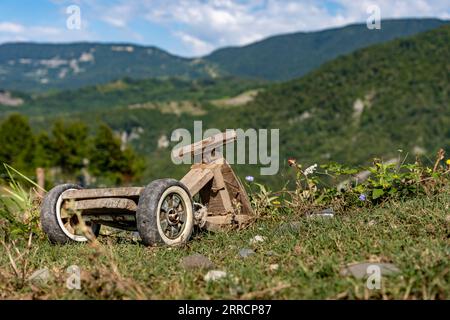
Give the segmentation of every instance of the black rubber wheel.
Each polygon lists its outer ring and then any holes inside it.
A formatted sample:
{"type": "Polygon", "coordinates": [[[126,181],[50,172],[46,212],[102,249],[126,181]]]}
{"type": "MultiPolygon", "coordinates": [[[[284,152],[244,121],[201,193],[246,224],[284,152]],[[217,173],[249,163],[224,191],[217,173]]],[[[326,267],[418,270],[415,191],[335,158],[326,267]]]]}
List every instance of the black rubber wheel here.
{"type": "MultiPolygon", "coordinates": [[[[65,191],[73,189],[81,189],[78,185],[70,184],[63,184],[55,187],[48,192],[44,198],[41,209],[40,218],[42,228],[52,243],[59,244],[65,244],[71,242],[85,242],[89,240],[86,237],[73,234],[71,231],[64,227],[63,219],[61,218],[60,211],[62,203],[62,195],[65,191]]],[[[100,229],[100,224],[92,224],[92,230],[95,236],[98,236],[100,229]]]]}
{"type": "Polygon", "coordinates": [[[164,244],[173,246],[182,244],[188,241],[192,233],[194,225],[193,203],[192,198],[186,186],[174,179],[160,179],[154,181],[144,188],[140,195],[136,217],[138,232],[144,244],[151,246],[160,244],[164,244]]]}

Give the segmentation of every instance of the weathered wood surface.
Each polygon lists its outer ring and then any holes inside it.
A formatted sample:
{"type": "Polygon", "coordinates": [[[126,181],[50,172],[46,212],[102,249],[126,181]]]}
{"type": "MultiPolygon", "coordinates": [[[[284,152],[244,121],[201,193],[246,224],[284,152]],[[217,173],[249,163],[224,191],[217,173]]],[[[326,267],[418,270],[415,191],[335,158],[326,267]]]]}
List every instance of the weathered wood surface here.
{"type": "Polygon", "coordinates": [[[205,218],[205,223],[204,228],[210,231],[214,232],[226,230],[235,227],[241,228],[244,227],[250,223],[254,217],[247,215],[237,215],[230,214],[226,215],[214,216],[209,216],[205,218]]]}
{"type": "Polygon", "coordinates": [[[113,198],[117,197],[126,198],[138,198],[140,194],[143,189],[142,187],[123,187],[119,188],[107,188],[87,189],[73,190],[69,190],[63,193],[63,200],[74,199],[85,199],[108,198],[113,198]]]}
{"type": "Polygon", "coordinates": [[[203,202],[207,207],[211,215],[226,215],[230,213],[249,215],[252,216],[253,212],[246,191],[232,170],[229,164],[223,159],[222,164],[218,167],[213,168],[214,178],[212,184],[205,185],[200,192],[200,196],[203,202]]]}
{"type": "MultiPolygon", "coordinates": [[[[219,167],[214,169],[213,174],[214,172],[214,178],[212,187],[211,191],[214,196],[218,200],[214,202],[222,207],[215,209],[218,212],[226,213],[230,213],[234,211],[233,208],[229,192],[226,188],[225,182],[222,173],[222,168],[223,164],[219,167]]],[[[210,201],[210,206],[212,204],[210,201]]]]}
{"type": "Polygon", "coordinates": [[[210,168],[206,167],[196,167],[192,166],[194,167],[182,178],[180,182],[184,184],[188,189],[191,195],[192,196],[196,195],[214,176],[213,172],[210,168]]]}
{"type": "Polygon", "coordinates": [[[88,211],[93,210],[109,212],[115,212],[119,211],[134,212],[137,210],[137,204],[132,200],[124,198],[100,198],[98,199],[93,199],[79,200],[71,202],[67,202],[68,206],[74,210],[81,211],[88,211]]]}
{"type": "Polygon", "coordinates": [[[117,198],[102,198],[100,199],[96,199],[80,200],[75,202],[75,210],[86,210],[99,208],[100,209],[120,209],[130,211],[137,211],[137,206],[135,202],[129,199],[117,198]]]}
{"type": "Polygon", "coordinates": [[[230,165],[226,162],[222,167],[222,174],[224,178],[226,186],[232,202],[234,201],[239,203],[241,207],[240,210],[240,214],[249,215],[253,217],[254,213],[250,203],[247,193],[244,187],[233,171],[230,165]]]}
{"type": "Polygon", "coordinates": [[[195,155],[205,153],[206,151],[210,151],[214,149],[229,143],[235,141],[237,136],[236,132],[233,130],[229,130],[227,131],[213,136],[197,142],[193,144],[176,149],[171,154],[176,158],[181,158],[187,154],[195,155]]]}
{"type": "Polygon", "coordinates": [[[204,227],[206,230],[214,232],[220,231],[231,227],[233,223],[233,216],[231,215],[227,215],[223,216],[209,216],[205,218],[206,221],[204,227]]]}

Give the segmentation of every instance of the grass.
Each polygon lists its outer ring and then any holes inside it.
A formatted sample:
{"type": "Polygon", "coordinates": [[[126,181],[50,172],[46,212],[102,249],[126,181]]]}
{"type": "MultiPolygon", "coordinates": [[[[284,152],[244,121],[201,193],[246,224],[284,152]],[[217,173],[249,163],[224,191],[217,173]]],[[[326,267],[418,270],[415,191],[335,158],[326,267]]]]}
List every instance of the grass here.
{"type": "Polygon", "coordinates": [[[163,247],[153,248],[144,247],[128,235],[100,236],[99,243],[59,246],[51,245],[43,237],[34,239],[27,246],[27,241],[0,247],[0,299],[236,299],[450,299],[450,194],[448,190],[437,196],[418,198],[404,202],[396,201],[386,203],[374,209],[360,209],[330,218],[308,218],[291,213],[261,219],[245,230],[216,233],[197,232],[186,247],[174,248],[163,247]],[[365,261],[394,263],[402,272],[398,274],[382,277],[381,290],[370,290],[366,288],[366,280],[340,276],[340,270],[345,264],[365,261]],[[198,252],[206,256],[216,265],[215,269],[227,271],[228,277],[214,282],[204,282],[205,271],[185,271],[180,265],[181,258],[198,252]],[[14,272],[10,257],[27,278],[35,271],[42,268],[48,268],[52,276],[47,284],[24,281],[14,272]],[[81,268],[81,290],[66,289],[67,268],[75,264],[81,268]],[[238,251],[242,248],[252,248],[256,254],[244,259],[239,257],[238,251]],[[266,237],[264,242],[253,244],[248,243],[256,234],[266,237]],[[270,270],[271,264],[279,264],[279,270],[270,270]],[[295,220],[295,226],[288,227],[295,220]]]}

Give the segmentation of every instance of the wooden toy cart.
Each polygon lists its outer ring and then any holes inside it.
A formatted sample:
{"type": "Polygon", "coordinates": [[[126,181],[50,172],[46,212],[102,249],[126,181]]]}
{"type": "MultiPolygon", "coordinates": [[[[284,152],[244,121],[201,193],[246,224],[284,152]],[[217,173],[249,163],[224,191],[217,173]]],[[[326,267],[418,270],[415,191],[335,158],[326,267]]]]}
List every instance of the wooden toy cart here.
{"type": "Polygon", "coordinates": [[[188,146],[173,151],[172,155],[176,158],[191,157],[200,159],[180,181],[173,179],[163,179],[155,180],[145,187],[134,187],[83,189],[76,185],[68,184],[56,186],[45,196],[41,210],[41,226],[53,243],[84,242],[89,240],[79,226],[80,217],[86,226],[92,229],[93,235],[98,235],[101,224],[126,230],[138,232],[144,244],[149,245],[165,244],[170,245],[178,245],[188,241],[195,225],[211,231],[215,231],[248,223],[252,219],[253,213],[246,191],[219,150],[225,144],[234,142],[236,138],[236,131],[227,131],[188,146]]]}

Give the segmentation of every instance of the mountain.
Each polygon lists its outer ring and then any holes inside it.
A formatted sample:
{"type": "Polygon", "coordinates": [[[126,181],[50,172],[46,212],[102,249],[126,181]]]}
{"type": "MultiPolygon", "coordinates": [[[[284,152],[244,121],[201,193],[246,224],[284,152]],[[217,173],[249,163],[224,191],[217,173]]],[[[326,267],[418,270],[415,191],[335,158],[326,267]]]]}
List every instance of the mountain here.
{"type": "Polygon", "coordinates": [[[411,35],[436,28],[449,22],[436,19],[401,19],[382,21],[381,30],[369,30],[365,24],[358,24],[316,32],[303,32],[276,36],[242,47],[234,47],[219,49],[203,59],[218,65],[225,72],[238,76],[250,77],[281,81],[288,80],[302,76],[324,63],[337,57],[374,44],[381,43],[397,38],[411,35]]]}
{"type": "Polygon", "coordinates": [[[414,34],[437,27],[447,22],[434,19],[383,20],[381,30],[368,30],[365,24],[354,25],[324,31],[276,36],[244,47],[221,49],[205,57],[192,59],[175,56],[155,47],[149,47],[127,44],[78,43],[66,44],[11,43],[0,45],[0,89],[34,92],[42,92],[52,90],[75,89],[86,86],[101,84],[127,77],[135,79],[177,77],[183,79],[215,78],[228,75],[271,80],[286,80],[301,76],[318,67],[323,63],[343,54],[349,53],[357,49],[396,38],[414,34]]]}
{"type": "MultiPolygon", "coordinates": [[[[140,152],[148,156],[148,167],[144,177],[147,181],[161,176],[181,177],[186,168],[172,165],[169,152],[174,143],[168,144],[172,131],[177,128],[193,129],[194,120],[202,120],[205,128],[255,128],[280,129],[280,142],[281,168],[286,167],[284,159],[294,157],[304,164],[339,162],[351,164],[365,164],[377,155],[386,159],[398,156],[399,149],[413,161],[415,154],[431,158],[439,147],[450,148],[450,24],[417,35],[367,47],[328,62],[301,78],[281,83],[262,83],[234,78],[186,80],[172,79],[123,80],[76,90],[42,94],[0,93],[7,104],[0,106],[0,118],[11,112],[20,112],[28,115],[36,132],[49,129],[53,120],[59,118],[85,121],[92,129],[104,121],[140,152]]],[[[258,176],[258,169],[254,166],[234,166],[240,174],[258,176]]],[[[271,177],[257,177],[276,184],[286,172],[282,170],[279,176],[271,177]]]]}
{"type": "Polygon", "coordinates": [[[99,84],[126,77],[137,79],[148,78],[156,78],[179,77],[188,79],[205,78],[216,78],[217,72],[211,64],[199,59],[189,59],[176,56],[154,47],[147,47],[128,44],[110,44],[88,43],[57,44],[17,43],[0,44],[0,88],[4,89],[24,91],[44,91],[50,89],[72,89],[84,86],[99,84]]]}
{"type": "Polygon", "coordinates": [[[437,29],[406,38],[365,48],[327,63],[302,78],[271,86],[259,94],[252,103],[236,111],[237,117],[225,121],[244,128],[280,128],[281,149],[280,153],[285,157],[296,157],[302,162],[312,163],[334,161],[356,164],[366,163],[376,156],[381,156],[387,159],[398,156],[398,149],[404,150],[402,157],[408,154],[412,160],[416,154],[432,157],[439,147],[450,149],[450,98],[450,24],[437,29]]]}

